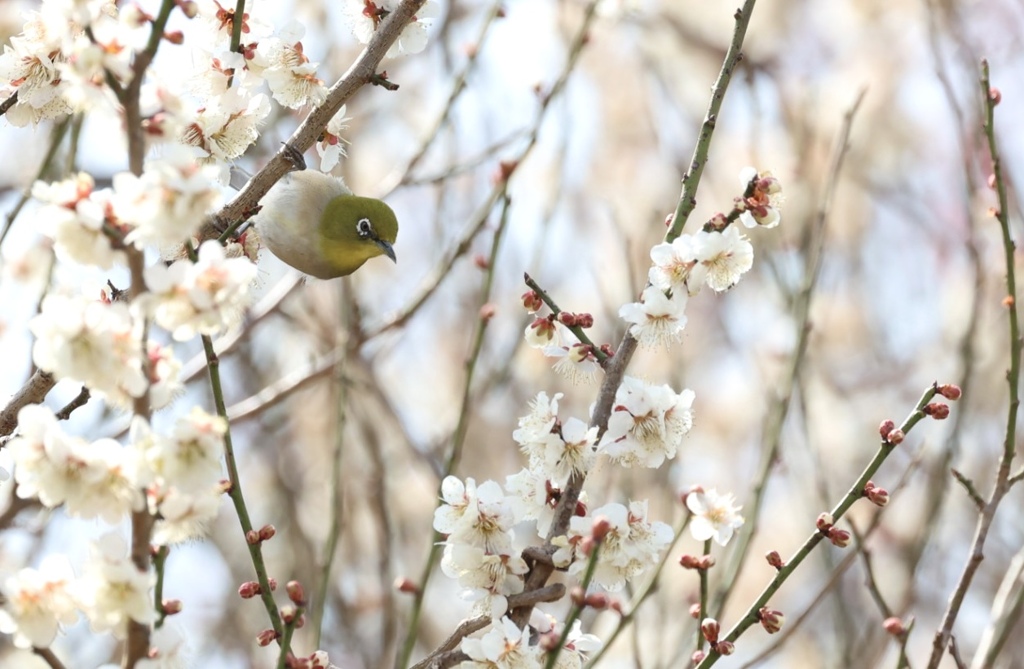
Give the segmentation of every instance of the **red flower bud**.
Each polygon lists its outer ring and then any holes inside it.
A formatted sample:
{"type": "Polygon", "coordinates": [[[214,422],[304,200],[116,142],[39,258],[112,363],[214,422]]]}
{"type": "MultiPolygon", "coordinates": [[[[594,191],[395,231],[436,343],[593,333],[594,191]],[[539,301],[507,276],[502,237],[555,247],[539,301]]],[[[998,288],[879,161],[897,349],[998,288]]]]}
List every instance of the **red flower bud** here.
{"type": "Polygon", "coordinates": [[[952,384],[944,384],[937,387],[937,392],[950,401],[957,401],[961,396],[962,392],[959,386],[952,384]]]}
{"type": "Polygon", "coordinates": [[[721,655],[724,656],[728,656],[732,654],[735,650],[735,646],[732,642],[726,641],[721,641],[713,645],[713,649],[721,655]]]}
{"type": "Polygon", "coordinates": [[[843,548],[847,547],[851,540],[851,536],[849,532],[835,527],[831,527],[828,532],[828,537],[832,544],[838,547],[843,548]]]}
{"type": "Polygon", "coordinates": [[[785,564],[777,550],[772,550],[767,553],[765,557],[769,565],[773,566],[776,570],[783,568],[785,564]]]}
{"type": "Polygon", "coordinates": [[[895,428],[895,424],[891,419],[886,419],[880,424],[879,429],[879,433],[882,439],[888,441],[888,437],[895,428]]]}
{"type": "Polygon", "coordinates": [[[242,583],[238,591],[239,596],[244,599],[248,599],[261,594],[261,588],[260,583],[253,581],[242,583]]]}
{"type": "Polygon", "coordinates": [[[257,635],[257,644],[262,647],[267,646],[277,639],[277,633],[272,629],[265,629],[257,635]]]}
{"type": "Polygon", "coordinates": [[[757,614],[762,626],[769,634],[773,634],[779,632],[783,626],[785,621],[785,617],[780,611],[762,607],[757,614]]]}
{"type": "Polygon", "coordinates": [[[273,525],[269,525],[269,524],[262,527],[259,531],[258,536],[261,541],[266,541],[274,537],[276,533],[276,529],[273,525]]]}
{"type": "Polygon", "coordinates": [[[290,600],[300,606],[305,606],[305,599],[304,590],[300,582],[293,580],[286,583],[286,591],[290,600]]]}
{"type": "Polygon", "coordinates": [[[714,618],[705,618],[701,623],[701,631],[705,639],[712,644],[717,643],[720,630],[720,625],[714,618]]]}
{"type": "Polygon", "coordinates": [[[905,628],[901,619],[897,617],[888,617],[882,624],[886,632],[895,637],[899,637],[905,634],[905,628]]]}
{"type": "Polygon", "coordinates": [[[415,594],[419,592],[418,586],[410,579],[406,577],[397,577],[394,582],[394,586],[396,590],[405,594],[415,594]]]}

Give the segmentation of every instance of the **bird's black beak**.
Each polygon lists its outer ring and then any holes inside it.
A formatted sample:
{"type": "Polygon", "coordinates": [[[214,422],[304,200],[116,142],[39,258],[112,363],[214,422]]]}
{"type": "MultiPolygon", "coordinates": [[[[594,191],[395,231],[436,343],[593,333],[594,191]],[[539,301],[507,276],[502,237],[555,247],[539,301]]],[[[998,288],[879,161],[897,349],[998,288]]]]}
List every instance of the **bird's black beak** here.
{"type": "Polygon", "coordinates": [[[382,252],[394,262],[397,263],[396,256],[392,244],[386,241],[378,239],[374,239],[375,243],[381,248],[382,252]]]}

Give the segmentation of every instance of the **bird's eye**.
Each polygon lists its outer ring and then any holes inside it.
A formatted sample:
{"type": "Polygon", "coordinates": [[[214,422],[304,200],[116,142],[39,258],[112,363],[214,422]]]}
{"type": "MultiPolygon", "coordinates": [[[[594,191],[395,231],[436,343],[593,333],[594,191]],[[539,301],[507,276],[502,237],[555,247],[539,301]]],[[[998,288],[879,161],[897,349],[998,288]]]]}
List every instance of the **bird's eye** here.
{"type": "Polygon", "coordinates": [[[372,226],[368,218],[360,218],[357,223],[357,232],[361,238],[366,238],[371,236],[372,232],[372,226]]]}

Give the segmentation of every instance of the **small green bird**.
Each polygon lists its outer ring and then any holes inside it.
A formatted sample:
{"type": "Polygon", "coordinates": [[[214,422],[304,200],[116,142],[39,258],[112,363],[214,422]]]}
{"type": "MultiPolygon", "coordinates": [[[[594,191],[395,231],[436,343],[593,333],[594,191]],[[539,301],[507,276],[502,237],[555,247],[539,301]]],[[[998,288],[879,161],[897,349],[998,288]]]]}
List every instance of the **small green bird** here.
{"type": "Polygon", "coordinates": [[[262,199],[260,212],[253,219],[262,242],[279,259],[301,272],[322,279],[330,279],[351,274],[373,257],[385,255],[397,262],[393,247],[398,231],[398,223],[394,211],[381,200],[354,195],[341,179],[312,169],[287,173],[262,199]]]}

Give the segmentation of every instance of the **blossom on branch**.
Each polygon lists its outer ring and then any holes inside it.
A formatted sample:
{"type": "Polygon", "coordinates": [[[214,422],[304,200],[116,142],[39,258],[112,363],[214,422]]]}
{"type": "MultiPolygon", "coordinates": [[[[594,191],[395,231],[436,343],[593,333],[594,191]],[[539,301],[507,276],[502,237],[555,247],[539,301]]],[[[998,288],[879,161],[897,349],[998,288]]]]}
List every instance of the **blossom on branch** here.
{"type": "Polygon", "coordinates": [[[740,506],[736,506],[734,496],[730,494],[719,495],[715,488],[708,491],[697,490],[688,494],[686,498],[686,505],[694,515],[690,524],[691,533],[697,541],[706,541],[713,538],[719,545],[726,546],[736,530],[744,524],[744,518],[739,514],[740,506]]]}
{"type": "Polygon", "coordinates": [[[600,452],[606,454],[615,462],[624,466],[658,467],[667,459],[673,458],[681,444],[683,437],[691,430],[693,419],[692,404],[696,394],[687,388],[678,394],[668,385],[654,386],[627,375],[617,391],[614,407],[608,422],[608,427],[597,447],[600,452]]]}

